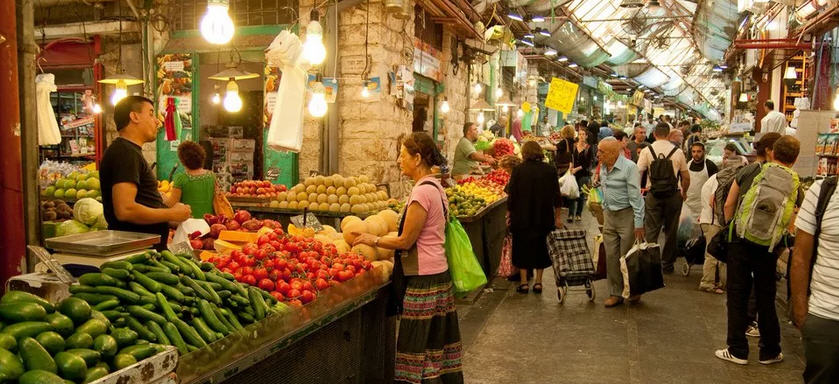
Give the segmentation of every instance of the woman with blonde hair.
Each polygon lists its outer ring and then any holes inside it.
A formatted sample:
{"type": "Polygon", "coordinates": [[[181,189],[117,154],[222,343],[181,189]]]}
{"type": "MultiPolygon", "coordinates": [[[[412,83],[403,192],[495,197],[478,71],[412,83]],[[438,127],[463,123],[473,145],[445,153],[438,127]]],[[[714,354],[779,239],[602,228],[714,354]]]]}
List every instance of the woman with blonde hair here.
{"type": "Polygon", "coordinates": [[[573,162],[573,156],[575,133],[573,126],[569,125],[565,125],[560,131],[560,141],[556,143],[556,147],[555,166],[560,177],[570,168],[573,162]]]}

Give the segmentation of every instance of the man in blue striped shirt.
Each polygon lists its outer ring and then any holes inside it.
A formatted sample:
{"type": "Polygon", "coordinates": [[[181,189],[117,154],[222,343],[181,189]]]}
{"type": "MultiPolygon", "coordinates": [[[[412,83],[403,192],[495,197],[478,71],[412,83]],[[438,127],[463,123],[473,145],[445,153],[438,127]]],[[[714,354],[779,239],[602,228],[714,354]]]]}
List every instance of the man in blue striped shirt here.
{"type": "MultiPolygon", "coordinates": [[[[644,226],[644,201],[640,193],[640,174],[636,164],[620,154],[620,143],[612,137],[600,141],[598,148],[598,156],[601,162],[600,173],[600,178],[603,195],[603,203],[604,220],[603,239],[606,250],[607,264],[607,278],[610,297],[605,300],[604,305],[609,308],[622,303],[623,278],[620,269],[620,258],[630,250],[636,239],[643,241],[645,233],[644,226]]],[[[641,296],[634,296],[627,299],[631,302],[637,302],[641,296]]]]}

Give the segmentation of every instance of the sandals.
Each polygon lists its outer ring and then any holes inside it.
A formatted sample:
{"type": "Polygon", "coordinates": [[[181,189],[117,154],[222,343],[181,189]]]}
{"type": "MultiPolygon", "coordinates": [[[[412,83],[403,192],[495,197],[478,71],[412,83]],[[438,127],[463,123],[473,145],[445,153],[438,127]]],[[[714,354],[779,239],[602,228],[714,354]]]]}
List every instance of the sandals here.
{"type": "Polygon", "coordinates": [[[516,292],[523,294],[527,294],[529,291],[529,285],[526,283],[522,284],[521,284],[517,287],[516,292]]]}
{"type": "Polygon", "coordinates": [[[537,294],[541,294],[543,288],[541,283],[535,283],[532,288],[534,293],[537,294]]]}

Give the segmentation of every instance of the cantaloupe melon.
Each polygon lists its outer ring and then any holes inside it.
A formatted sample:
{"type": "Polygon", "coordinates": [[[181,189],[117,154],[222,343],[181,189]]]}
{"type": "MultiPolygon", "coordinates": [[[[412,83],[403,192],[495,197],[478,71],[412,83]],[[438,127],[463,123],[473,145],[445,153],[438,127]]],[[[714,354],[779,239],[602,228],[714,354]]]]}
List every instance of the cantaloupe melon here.
{"type": "Polygon", "coordinates": [[[367,224],[369,232],[372,234],[379,236],[385,235],[388,231],[388,226],[382,217],[377,215],[373,215],[368,217],[363,221],[367,224]]]}
{"type": "Polygon", "coordinates": [[[343,230],[342,233],[344,239],[348,244],[352,244],[355,239],[359,233],[369,233],[368,230],[367,224],[360,220],[358,221],[354,221],[346,225],[343,230]]]}
{"type": "Polygon", "coordinates": [[[327,195],[327,201],[328,203],[333,204],[338,203],[338,196],[334,194],[331,194],[327,195]]]}
{"type": "Polygon", "coordinates": [[[386,260],[391,258],[394,256],[395,252],[394,250],[388,249],[382,247],[378,247],[376,248],[377,256],[376,260],[386,260]]]}
{"type": "Polygon", "coordinates": [[[344,195],[346,195],[347,191],[347,188],[343,186],[336,187],[335,194],[339,196],[344,195]]]}
{"type": "Polygon", "coordinates": [[[329,187],[334,185],[334,178],[331,176],[326,176],[323,181],[325,186],[329,187]]]}
{"type": "Polygon", "coordinates": [[[340,212],[343,213],[350,213],[351,211],[351,205],[348,203],[342,203],[340,208],[340,212]]]}
{"type": "Polygon", "coordinates": [[[399,215],[394,211],[389,209],[385,209],[378,213],[377,216],[381,217],[387,226],[387,232],[395,232],[398,228],[398,223],[399,215]]]}
{"type": "Polygon", "coordinates": [[[316,202],[310,202],[308,206],[308,210],[313,211],[318,211],[319,209],[319,204],[316,202]]]}
{"type": "Polygon", "coordinates": [[[338,203],[342,204],[349,203],[350,201],[350,196],[346,195],[347,194],[343,194],[338,196],[338,203]]]}
{"type": "Polygon", "coordinates": [[[307,196],[306,200],[311,203],[312,202],[317,202],[317,198],[318,194],[316,193],[311,193],[307,196]]]}
{"type": "Polygon", "coordinates": [[[326,192],[326,186],[321,184],[317,186],[316,191],[319,194],[325,194],[326,192]]]}
{"type": "Polygon", "coordinates": [[[308,194],[305,192],[299,192],[296,197],[296,201],[300,202],[301,201],[307,201],[308,197],[308,194]]]}
{"type": "Polygon", "coordinates": [[[333,243],[332,239],[330,236],[323,234],[317,233],[319,234],[314,235],[314,239],[319,241],[324,244],[328,244],[333,243]]]}
{"type": "Polygon", "coordinates": [[[365,183],[369,182],[369,177],[366,175],[361,175],[358,177],[358,181],[362,183],[365,183]]]}
{"type": "Polygon", "coordinates": [[[336,247],[337,250],[339,254],[342,254],[350,251],[352,249],[351,248],[347,242],[342,238],[341,239],[337,239],[333,241],[333,243],[336,247]]]}
{"type": "Polygon", "coordinates": [[[298,208],[298,202],[294,201],[289,201],[288,204],[287,208],[291,210],[297,210],[298,208]]]}
{"type": "Polygon", "coordinates": [[[279,208],[282,209],[287,209],[289,204],[289,202],[287,201],[281,201],[279,204],[279,208]]]}
{"type": "Polygon", "coordinates": [[[363,255],[366,260],[371,261],[375,261],[377,257],[377,252],[375,247],[369,246],[365,244],[359,244],[352,247],[351,252],[356,253],[363,255]]]}
{"type": "Polygon", "coordinates": [[[318,210],[321,211],[325,212],[329,211],[330,205],[329,203],[325,202],[318,204],[318,210]]]}
{"type": "Polygon", "coordinates": [[[336,203],[332,203],[334,204],[329,204],[328,211],[332,213],[338,213],[340,210],[340,204],[336,203]]]}
{"type": "Polygon", "coordinates": [[[309,185],[305,188],[305,192],[308,194],[315,193],[317,189],[318,188],[314,185],[309,185]]]}
{"type": "Polygon", "coordinates": [[[315,177],[315,185],[322,185],[324,182],[324,176],[320,175],[316,176],[315,177]]]}
{"type": "Polygon", "coordinates": [[[350,215],[343,218],[341,221],[340,227],[342,231],[344,231],[347,224],[351,222],[360,221],[362,221],[359,217],[350,215]]]}
{"type": "Polygon", "coordinates": [[[331,186],[327,187],[326,192],[328,194],[335,194],[336,190],[337,190],[335,186],[329,185],[331,186]]]}
{"type": "Polygon", "coordinates": [[[329,225],[322,225],[322,230],[318,233],[321,234],[329,234],[337,232],[335,228],[329,225]]]}

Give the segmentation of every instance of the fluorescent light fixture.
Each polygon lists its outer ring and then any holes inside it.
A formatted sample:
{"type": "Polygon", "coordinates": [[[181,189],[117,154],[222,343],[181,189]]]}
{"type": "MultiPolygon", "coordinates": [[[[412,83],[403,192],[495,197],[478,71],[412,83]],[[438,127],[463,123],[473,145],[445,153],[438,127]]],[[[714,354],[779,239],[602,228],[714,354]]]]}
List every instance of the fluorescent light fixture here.
{"type": "Polygon", "coordinates": [[[719,67],[724,70],[725,69],[726,69],[729,67],[725,64],[720,64],[719,67]]]}
{"type": "Polygon", "coordinates": [[[568,61],[568,58],[565,56],[560,56],[557,60],[557,61],[562,62],[568,61]]]}
{"type": "Polygon", "coordinates": [[[579,66],[577,64],[572,62],[573,63],[571,63],[567,66],[570,68],[575,68],[579,66]]]}
{"type": "Polygon", "coordinates": [[[535,37],[534,34],[528,32],[523,35],[523,39],[531,39],[535,37]]]}
{"type": "Polygon", "coordinates": [[[619,78],[620,79],[624,80],[628,78],[627,77],[623,75],[620,75],[619,78]]]}
{"type": "Polygon", "coordinates": [[[544,55],[547,56],[553,56],[557,55],[557,51],[556,50],[552,48],[549,48],[545,50],[544,55]]]}
{"type": "Polygon", "coordinates": [[[524,20],[522,16],[516,13],[511,12],[511,13],[508,14],[508,18],[518,21],[522,21],[524,20]]]}
{"type": "Polygon", "coordinates": [[[620,76],[616,73],[611,73],[610,76],[613,77],[618,77],[620,76]]]}
{"type": "Polygon", "coordinates": [[[540,28],[538,31],[539,34],[546,37],[551,37],[551,35],[550,31],[544,28],[540,28]]]}
{"type": "Polygon", "coordinates": [[[545,18],[542,16],[532,16],[531,21],[535,23],[540,23],[545,22],[545,18]]]}
{"type": "Polygon", "coordinates": [[[721,72],[723,71],[723,67],[722,69],[719,65],[714,65],[712,69],[715,72],[721,72]]]}
{"type": "Polygon", "coordinates": [[[535,46],[533,42],[529,40],[525,39],[521,39],[520,42],[528,46],[533,47],[535,46]]]}

